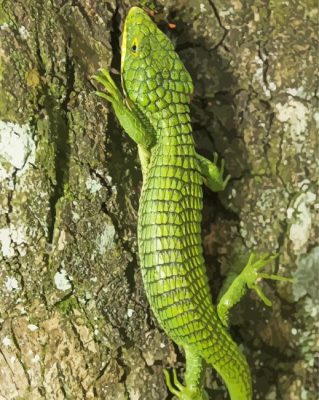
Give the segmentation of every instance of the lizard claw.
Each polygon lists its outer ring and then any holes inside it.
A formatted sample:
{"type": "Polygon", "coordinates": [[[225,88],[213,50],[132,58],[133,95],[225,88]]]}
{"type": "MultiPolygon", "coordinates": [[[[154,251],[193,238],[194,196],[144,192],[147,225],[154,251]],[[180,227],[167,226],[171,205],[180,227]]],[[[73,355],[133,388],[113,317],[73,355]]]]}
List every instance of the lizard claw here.
{"type": "Polygon", "coordinates": [[[112,102],[113,98],[112,100],[112,97],[103,92],[99,91],[95,91],[94,94],[110,102],[112,102]]]}
{"type": "Polygon", "coordinates": [[[176,369],[173,369],[173,386],[172,383],[171,378],[169,373],[167,369],[164,369],[163,372],[164,372],[166,384],[170,392],[180,400],[208,400],[208,397],[206,391],[198,388],[193,389],[189,388],[188,387],[181,384],[177,376],[176,369]]]}
{"type": "Polygon", "coordinates": [[[231,177],[231,176],[229,173],[223,181],[223,186],[224,184],[223,191],[225,189],[231,177]]]}
{"type": "Polygon", "coordinates": [[[222,177],[224,173],[224,169],[225,163],[224,159],[221,159],[220,173],[222,177]]]}
{"type": "MultiPolygon", "coordinates": [[[[219,173],[221,181],[221,186],[222,186],[221,190],[224,190],[226,187],[231,177],[229,174],[224,178],[225,160],[223,159],[221,159],[219,171],[219,173]]],[[[217,165],[219,157],[216,151],[213,154],[213,162],[216,166],[217,168],[217,165]]]]}
{"type": "Polygon", "coordinates": [[[100,74],[93,75],[92,78],[93,79],[98,82],[102,84],[107,93],[104,95],[101,94],[104,92],[98,92],[100,91],[95,92],[96,94],[97,95],[111,102],[113,101],[117,101],[117,102],[121,101],[122,97],[121,93],[117,87],[110,74],[106,69],[102,68],[99,69],[100,74]]]}
{"type": "Polygon", "coordinates": [[[255,290],[257,294],[261,299],[267,306],[271,306],[272,304],[271,300],[267,298],[258,284],[258,280],[263,279],[275,280],[280,281],[291,282],[295,281],[293,279],[274,274],[263,273],[258,271],[266,265],[274,260],[279,257],[279,254],[272,254],[266,253],[260,256],[257,260],[254,253],[251,253],[248,261],[242,273],[242,275],[247,284],[248,288],[255,290]]]}
{"type": "Polygon", "coordinates": [[[167,369],[164,369],[163,372],[164,372],[166,384],[170,392],[178,398],[179,398],[181,387],[182,386],[178,380],[177,376],[176,371],[177,370],[173,369],[173,382],[176,387],[175,389],[174,385],[173,387],[170,375],[167,369]],[[178,388],[178,390],[176,389],[177,388],[178,388]]]}

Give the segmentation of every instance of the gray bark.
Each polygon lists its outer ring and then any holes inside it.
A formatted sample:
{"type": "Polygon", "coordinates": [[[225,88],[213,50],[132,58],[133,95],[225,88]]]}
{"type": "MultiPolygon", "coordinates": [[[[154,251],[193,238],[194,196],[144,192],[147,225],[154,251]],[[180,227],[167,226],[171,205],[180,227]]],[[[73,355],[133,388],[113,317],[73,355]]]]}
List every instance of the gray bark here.
{"type": "MultiPolygon", "coordinates": [[[[137,259],[136,226],[141,177],[136,147],[119,127],[110,109],[93,95],[94,87],[90,78],[100,66],[119,68],[119,38],[125,15],[134,2],[127,1],[43,0],[12,1],[2,0],[0,4],[0,263],[0,399],[135,399],[156,400],[169,399],[162,372],[163,368],[177,367],[182,376],[184,365],[183,355],[162,331],[151,314],[144,293],[137,259]]],[[[254,381],[255,399],[317,399],[317,382],[318,266],[319,250],[316,232],[316,197],[318,193],[315,150],[319,125],[316,58],[318,10],[316,2],[247,1],[237,0],[143,1],[142,4],[156,10],[155,19],[176,44],[177,50],[194,79],[195,93],[192,103],[192,121],[199,152],[210,158],[215,150],[224,158],[232,178],[226,190],[219,195],[204,191],[203,242],[214,302],[225,277],[243,266],[245,256],[252,251],[271,251],[281,254],[272,269],[281,275],[297,277],[294,285],[270,282],[260,283],[274,305],[268,309],[252,291],[236,307],[232,315],[232,335],[248,357],[254,381]],[[170,22],[177,24],[175,29],[167,28],[170,22]]],[[[207,373],[207,385],[215,399],[227,398],[226,389],[210,368],[207,373]]]]}

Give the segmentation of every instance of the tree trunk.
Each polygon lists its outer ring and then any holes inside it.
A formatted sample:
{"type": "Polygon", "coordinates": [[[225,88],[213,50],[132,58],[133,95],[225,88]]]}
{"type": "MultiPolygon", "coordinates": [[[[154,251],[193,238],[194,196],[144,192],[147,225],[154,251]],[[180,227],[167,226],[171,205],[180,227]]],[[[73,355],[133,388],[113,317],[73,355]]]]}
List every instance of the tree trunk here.
{"type": "MultiPolygon", "coordinates": [[[[156,400],[171,399],[164,382],[162,368],[176,367],[182,376],[184,366],[183,355],[162,331],[152,316],[145,297],[137,257],[136,228],[141,176],[136,147],[119,126],[108,106],[94,95],[95,86],[90,77],[101,67],[119,69],[119,41],[125,15],[133,1],[42,0],[1,0],[0,17],[0,294],[0,399],[61,399],[156,400]]],[[[243,267],[245,258],[252,250],[280,253],[272,269],[283,275],[297,277],[294,285],[262,281],[262,288],[274,303],[269,309],[251,291],[232,312],[232,335],[248,357],[252,372],[256,399],[316,399],[316,322],[318,318],[318,270],[319,248],[315,232],[316,170],[315,151],[319,121],[316,88],[316,54],[318,9],[316,2],[220,0],[141,1],[156,12],[155,20],[176,44],[176,48],[194,80],[195,94],[192,103],[192,121],[199,152],[211,158],[215,150],[225,159],[226,167],[232,178],[226,190],[218,195],[204,190],[203,239],[208,272],[214,301],[225,277],[243,267]]],[[[206,374],[210,396],[215,399],[227,399],[226,389],[210,368],[206,374]]]]}

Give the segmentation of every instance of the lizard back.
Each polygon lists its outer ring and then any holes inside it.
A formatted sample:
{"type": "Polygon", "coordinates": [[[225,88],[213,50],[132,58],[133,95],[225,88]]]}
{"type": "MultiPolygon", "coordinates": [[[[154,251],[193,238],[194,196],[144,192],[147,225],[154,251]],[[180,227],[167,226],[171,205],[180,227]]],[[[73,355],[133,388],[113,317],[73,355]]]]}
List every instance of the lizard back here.
{"type": "Polygon", "coordinates": [[[212,303],[204,263],[201,235],[202,205],[202,179],[198,169],[191,130],[188,134],[165,139],[165,144],[160,141],[152,151],[147,174],[140,199],[138,231],[139,255],[144,286],[151,307],[159,323],[171,338],[178,344],[200,354],[207,362],[211,363],[229,385],[234,379],[236,386],[240,380],[242,384],[243,399],[248,399],[251,391],[247,362],[219,320],[217,313],[212,303]]]}

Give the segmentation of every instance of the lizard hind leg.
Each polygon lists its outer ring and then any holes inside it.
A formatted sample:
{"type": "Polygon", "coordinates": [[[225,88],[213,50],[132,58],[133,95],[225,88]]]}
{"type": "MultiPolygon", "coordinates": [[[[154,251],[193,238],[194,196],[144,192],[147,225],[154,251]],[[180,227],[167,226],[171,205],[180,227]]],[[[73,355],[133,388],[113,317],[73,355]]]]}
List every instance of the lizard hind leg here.
{"type": "Polygon", "coordinates": [[[241,298],[246,292],[247,288],[255,290],[257,294],[267,306],[271,306],[272,302],[266,296],[258,284],[259,280],[264,279],[288,282],[292,283],[293,279],[274,274],[271,274],[260,272],[263,267],[277,258],[280,254],[270,254],[266,253],[259,257],[258,257],[252,252],[246,265],[240,274],[235,278],[226,292],[222,296],[217,306],[217,311],[220,319],[225,326],[228,326],[229,311],[241,298]]]}
{"type": "Polygon", "coordinates": [[[204,389],[203,382],[205,370],[205,361],[198,355],[189,350],[185,350],[186,358],[186,368],[185,381],[186,385],[184,386],[179,380],[175,369],[173,369],[173,380],[171,380],[171,376],[167,370],[164,370],[164,373],[167,386],[170,392],[174,395],[180,400],[209,400],[207,393],[204,389]]]}

